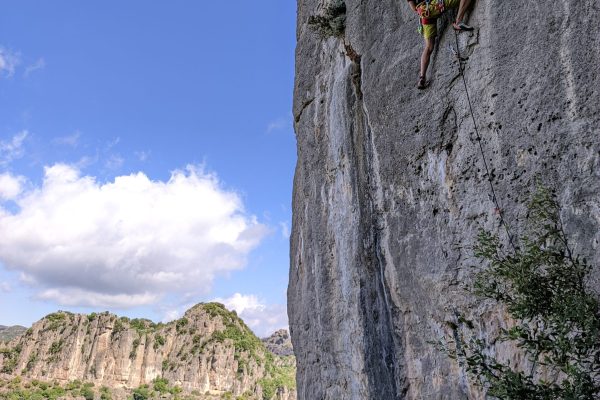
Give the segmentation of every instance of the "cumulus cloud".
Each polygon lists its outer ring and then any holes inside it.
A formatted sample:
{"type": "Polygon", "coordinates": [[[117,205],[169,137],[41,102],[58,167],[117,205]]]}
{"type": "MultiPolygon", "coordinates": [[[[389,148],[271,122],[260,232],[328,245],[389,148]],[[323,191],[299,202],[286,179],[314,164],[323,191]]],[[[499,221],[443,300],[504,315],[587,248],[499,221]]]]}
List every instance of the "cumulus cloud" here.
{"type": "Polygon", "coordinates": [[[25,178],[21,176],[15,176],[7,172],[0,174],[0,200],[12,200],[16,199],[18,195],[22,192],[25,178]]]}
{"type": "Polygon", "coordinates": [[[270,305],[266,304],[254,295],[244,295],[236,292],[234,295],[228,298],[216,298],[214,301],[224,304],[228,309],[237,311],[236,312],[254,332],[260,337],[267,337],[277,330],[283,328],[287,329],[288,325],[287,308],[283,305],[270,305]]]}
{"type": "Polygon", "coordinates": [[[21,193],[16,200],[19,211],[12,213],[0,207],[0,262],[10,269],[20,271],[22,280],[39,287],[38,297],[67,305],[123,307],[154,303],[167,294],[177,297],[181,293],[207,294],[215,276],[244,268],[248,253],[258,245],[267,232],[267,228],[246,212],[239,196],[235,192],[224,190],[216,177],[190,165],[185,171],[174,171],[168,181],[152,181],[142,173],[116,177],[113,182],[101,183],[91,176],[83,176],[76,167],[62,164],[46,167],[43,183],[21,193]]]}
{"type": "Polygon", "coordinates": [[[5,75],[3,76],[10,77],[14,74],[16,68],[20,63],[20,54],[11,51],[0,46],[0,76],[5,75]]]}
{"type": "Polygon", "coordinates": [[[25,130],[15,135],[8,141],[4,141],[0,140],[0,165],[6,165],[14,160],[19,158],[23,156],[24,152],[23,146],[24,142],[28,135],[28,131],[25,130]]]}

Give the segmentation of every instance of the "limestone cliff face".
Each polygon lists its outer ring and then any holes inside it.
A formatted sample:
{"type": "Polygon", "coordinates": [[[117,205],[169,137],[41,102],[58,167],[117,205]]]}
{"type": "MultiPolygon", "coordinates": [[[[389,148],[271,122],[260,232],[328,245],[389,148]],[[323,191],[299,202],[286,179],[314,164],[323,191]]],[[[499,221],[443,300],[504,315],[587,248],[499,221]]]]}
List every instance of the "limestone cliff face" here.
{"type": "Polygon", "coordinates": [[[293,348],[288,330],[282,329],[273,333],[270,337],[262,339],[263,342],[266,348],[273,353],[280,356],[293,356],[293,348]]]}
{"type": "MultiPolygon", "coordinates": [[[[447,46],[456,44],[454,33],[439,21],[441,39],[430,65],[431,87],[422,93],[415,88],[422,42],[416,31],[417,20],[404,0],[346,0],[346,30],[341,36],[322,37],[307,25],[310,16],[322,14],[329,2],[321,0],[299,0],[294,111],[299,156],[294,183],[292,248],[288,306],[292,339],[298,365],[298,395],[301,400],[348,399],[462,399],[479,397],[461,371],[427,343],[442,335],[455,308],[470,314],[492,329],[495,325],[494,311],[465,296],[459,285],[470,277],[467,267],[475,262],[470,249],[479,228],[498,230],[498,218],[490,193],[457,64],[447,46]]],[[[477,0],[470,18],[476,32],[459,34],[459,50],[468,58],[465,74],[491,176],[507,218],[516,236],[525,214],[524,206],[537,180],[555,189],[564,208],[562,216],[576,249],[600,264],[600,41],[599,6],[596,0],[532,2],[477,0]]]]}
{"type": "Polygon", "coordinates": [[[296,397],[293,387],[280,387],[275,383],[271,384],[274,397],[264,396],[264,386],[270,382],[286,361],[270,354],[259,340],[236,315],[217,303],[198,304],[186,312],[183,318],[168,324],[155,324],[147,320],[120,318],[108,313],[83,315],[60,312],[49,315],[37,323],[23,335],[0,352],[0,372],[31,379],[67,382],[75,380],[89,381],[112,388],[134,388],[150,383],[157,378],[166,378],[171,385],[179,386],[187,393],[193,392],[214,396],[229,394],[235,397],[243,394],[249,399],[271,398],[281,400],[292,400],[296,397]]]}

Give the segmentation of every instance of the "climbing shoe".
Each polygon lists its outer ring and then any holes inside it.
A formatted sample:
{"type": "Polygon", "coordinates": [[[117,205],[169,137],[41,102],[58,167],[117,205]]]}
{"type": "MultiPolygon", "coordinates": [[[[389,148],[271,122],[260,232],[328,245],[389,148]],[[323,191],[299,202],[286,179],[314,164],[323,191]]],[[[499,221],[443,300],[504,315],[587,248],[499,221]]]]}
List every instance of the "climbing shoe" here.
{"type": "Polygon", "coordinates": [[[428,85],[428,83],[425,76],[420,76],[418,81],[417,88],[421,90],[426,89],[428,85]]]}
{"type": "Polygon", "coordinates": [[[457,22],[453,23],[453,27],[455,31],[473,31],[474,29],[473,27],[468,25],[463,22],[455,23],[457,22]]]}

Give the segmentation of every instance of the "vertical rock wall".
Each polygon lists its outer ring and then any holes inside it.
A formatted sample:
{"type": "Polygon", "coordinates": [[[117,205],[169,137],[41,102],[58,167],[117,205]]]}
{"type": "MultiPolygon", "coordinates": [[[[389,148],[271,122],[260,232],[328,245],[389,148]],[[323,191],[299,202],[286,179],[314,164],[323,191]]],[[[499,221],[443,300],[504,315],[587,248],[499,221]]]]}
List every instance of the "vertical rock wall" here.
{"type": "MultiPolygon", "coordinates": [[[[380,399],[459,399],[479,397],[461,372],[427,343],[442,334],[455,309],[472,314],[492,330],[495,324],[494,311],[465,296],[459,285],[469,279],[468,266],[475,262],[469,249],[479,228],[498,230],[498,223],[457,64],[448,48],[457,39],[443,18],[439,23],[440,42],[430,64],[431,88],[422,92],[415,89],[422,42],[416,31],[417,20],[404,0],[347,0],[346,32],[340,37],[321,37],[306,24],[310,16],[319,14],[328,3],[315,0],[299,0],[294,115],[298,146],[298,161],[294,184],[291,265],[288,298],[291,333],[298,364],[298,397],[303,400],[380,399]]],[[[507,219],[516,235],[525,215],[524,205],[538,180],[555,189],[564,208],[563,217],[576,249],[600,264],[600,42],[599,5],[595,0],[542,2],[498,2],[478,0],[469,19],[477,31],[457,37],[460,50],[468,58],[465,74],[491,175],[507,219]]]]}

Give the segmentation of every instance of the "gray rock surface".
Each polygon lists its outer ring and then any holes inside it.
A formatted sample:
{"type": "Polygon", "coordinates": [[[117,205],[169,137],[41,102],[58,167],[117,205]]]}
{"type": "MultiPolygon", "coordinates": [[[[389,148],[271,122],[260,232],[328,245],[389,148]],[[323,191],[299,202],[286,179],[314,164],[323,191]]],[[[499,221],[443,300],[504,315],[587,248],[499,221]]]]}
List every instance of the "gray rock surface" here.
{"type": "Polygon", "coordinates": [[[279,356],[291,356],[294,354],[291,339],[289,333],[286,329],[282,329],[275,332],[267,338],[263,338],[262,341],[266,348],[273,353],[279,356]]]}
{"type": "MultiPolygon", "coordinates": [[[[299,0],[294,115],[298,146],[298,162],[294,182],[291,263],[288,303],[291,334],[298,365],[298,398],[303,400],[348,399],[461,399],[481,397],[457,367],[427,343],[443,335],[455,309],[468,313],[490,329],[497,329],[498,311],[465,296],[460,285],[470,278],[469,266],[476,262],[470,250],[479,228],[498,230],[498,216],[495,212],[457,64],[447,47],[455,44],[455,34],[440,21],[441,40],[430,68],[432,85],[425,93],[415,89],[422,41],[416,32],[417,20],[404,0],[347,0],[346,32],[342,37],[321,38],[306,24],[310,16],[320,13],[327,4],[317,0],[299,0]]],[[[594,0],[544,2],[540,3],[478,0],[469,19],[478,29],[458,36],[460,51],[467,56],[466,79],[494,185],[514,236],[518,234],[526,213],[524,206],[538,180],[555,189],[564,208],[562,217],[577,252],[600,264],[600,44],[599,3],[594,0]]]]}

